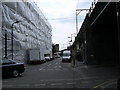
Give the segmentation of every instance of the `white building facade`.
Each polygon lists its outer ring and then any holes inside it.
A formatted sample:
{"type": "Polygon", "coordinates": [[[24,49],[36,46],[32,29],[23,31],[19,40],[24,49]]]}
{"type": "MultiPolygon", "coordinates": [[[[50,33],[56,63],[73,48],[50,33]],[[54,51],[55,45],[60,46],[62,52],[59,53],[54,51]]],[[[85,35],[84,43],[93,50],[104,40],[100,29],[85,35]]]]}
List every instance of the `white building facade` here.
{"type": "Polygon", "coordinates": [[[6,54],[5,53],[6,48],[5,45],[7,45],[7,54],[7,58],[10,58],[11,60],[12,54],[11,49],[12,51],[11,45],[12,29],[13,31],[13,57],[14,59],[19,61],[20,59],[20,62],[26,62],[28,58],[27,55],[27,51],[31,49],[44,49],[41,51],[46,51],[46,50],[50,52],[50,55],[52,55],[52,30],[51,26],[43,14],[34,2],[27,2],[24,0],[18,0],[18,2],[2,2],[1,6],[2,10],[2,30],[1,28],[2,34],[2,44],[2,52],[4,58],[6,54]],[[7,36],[7,43],[7,44],[5,43],[6,39],[7,36]],[[17,21],[18,21],[18,23],[14,23],[17,21]],[[6,33],[7,35],[6,37],[5,35],[6,33]],[[12,26],[13,24],[13,28],[12,26]]]}

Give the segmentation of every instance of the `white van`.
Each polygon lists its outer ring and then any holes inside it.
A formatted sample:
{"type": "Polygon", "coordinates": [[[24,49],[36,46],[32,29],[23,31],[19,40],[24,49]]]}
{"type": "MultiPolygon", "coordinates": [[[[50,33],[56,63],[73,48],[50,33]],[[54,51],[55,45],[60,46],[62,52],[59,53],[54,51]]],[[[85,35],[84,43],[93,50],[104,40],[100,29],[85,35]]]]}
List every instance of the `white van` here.
{"type": "Polygon", "coordinates": [[[62,58],[62,62],[66,61],[67,62],[71,62],[71,51],[69,50],[65,50],[64,52],[63,50],[62,58]]]}

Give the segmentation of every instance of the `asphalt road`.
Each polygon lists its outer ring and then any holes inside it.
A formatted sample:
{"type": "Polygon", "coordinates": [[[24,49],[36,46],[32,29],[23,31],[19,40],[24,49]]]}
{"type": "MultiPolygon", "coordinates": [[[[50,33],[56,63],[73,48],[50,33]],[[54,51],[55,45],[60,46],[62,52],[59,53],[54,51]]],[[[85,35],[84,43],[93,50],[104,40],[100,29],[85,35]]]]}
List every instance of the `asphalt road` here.
{"type": "Polygon", "coordinates": [[[58,58],[52,61],[48,62],[47,62],[43,64],[34,65],[30,65],[26,66],[26,70],[24,74],[23,73],[22,77],[14,78],[7,78],[3,79],[3,89],[4,87],[7,88],[59,88],[57,87],[64,88],[71,88],[69,87],[73,88],[76,87],[77,84],[76,80],[78,76],[77,75],[73,68],[72,69],[71,63],[62,63],[60,58],[58,58]]]}
{"type": "Polygon", "coordinates": [[[90,88],[95,86],[106,81],[106,80],[110,80],[112,77],[113,79],[115,75],[111,76],[110,77],[110,73],[104,73],[107,71],[101,71],[104,69],[100,69],[98,68],[97,70],[94,68],[90,68],[84,65],[77,68],[73,68],[71,63],[62,63],[61,59],[59,58],[56,59],[49,62],[43,63],[45,64],[32,65],[28,65],[26,66],[26,70],[24,74],[20,77],[16,78],[4,78],[2,82],[3,89],[4,88],[90,88]],[[101,73],[99,73],[99,72],[103,72],[101,73]]]}

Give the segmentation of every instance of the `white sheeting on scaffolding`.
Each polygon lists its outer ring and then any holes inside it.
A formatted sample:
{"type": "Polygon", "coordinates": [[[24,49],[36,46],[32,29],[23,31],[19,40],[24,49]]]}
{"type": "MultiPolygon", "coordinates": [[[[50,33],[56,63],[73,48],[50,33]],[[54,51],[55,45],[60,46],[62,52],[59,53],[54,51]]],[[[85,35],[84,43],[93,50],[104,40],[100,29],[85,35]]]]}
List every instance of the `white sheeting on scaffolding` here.
{"type": "MultiPolygon", "coordinates": [[[[5,36],[5,30],[7,30],[7,44],[8,58],[11,58],[11,36],[12,24],[17,21],[21,21],[19,23],[15,23],[13,26],[13,38],[14,46],[13,44],[14,52],[14,59],[22,60],[26,60],[26,51],[29,49],[36,49],[45,48],[43,49],[52,51],[52,34],[51,36],[52,30],[51,26],[45,18],[41,11],[40,10],[36,5],[34,2],[23,2],[22,1],[20,2],[2,2],[2,6],[1,4],[2,10],[2,18],[3,30],[3,50],[5,42],[4,44],[5,39],[4,34],[5,36]]],[[[3,52],[4,54],[4,49],[3,52]]]]}
{"type": "Polygon", "coordinates": [[[2,9],[1,5],[1,1],[0,3],[0,59],[2,59],[2,10],[1,7],[2,9]]]}
{"type": "MultiPolygon", "coordinates": [[[[1,0],[0,2],[0,66],[2,63],[1,64],[2,55],[2,13],[1,4],[1,0]]],[[[2,69],[0,69],[0,89],[2,90],[2,69]]]]}

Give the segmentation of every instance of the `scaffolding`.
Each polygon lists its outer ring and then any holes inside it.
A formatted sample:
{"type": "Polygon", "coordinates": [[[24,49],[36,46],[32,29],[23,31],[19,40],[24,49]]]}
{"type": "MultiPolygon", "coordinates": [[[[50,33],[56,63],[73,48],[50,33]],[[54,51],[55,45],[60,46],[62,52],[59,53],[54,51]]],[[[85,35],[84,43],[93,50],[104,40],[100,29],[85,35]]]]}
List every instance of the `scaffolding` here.
{"type": "Polygon", "coordinates": [[[51,26],[43,14],[34,2],[28,2],[21,0],[18,1],[20,2],[2,2],[1,6],[2,10],[2,30],[1,28],[2,34],[2,41],[3,57],[6,57],[6,52],[7,54],[7,58],[12,58],[12,54],[13,55],[13,59],[17,60],[21,62],[26,62],[28,58],[27,55],[27,50],[32,49],[39,49],[39,51],[42,47],[42,49],[52,51],[52,28],[51,26]],[[13,46],[13,54],[12,52],[12,48],[13,46]],[[13,41],[13,45],[12,46],[12,41],[13,41]],[[13,31],[13,35],[12,33],[13,31]]]}

